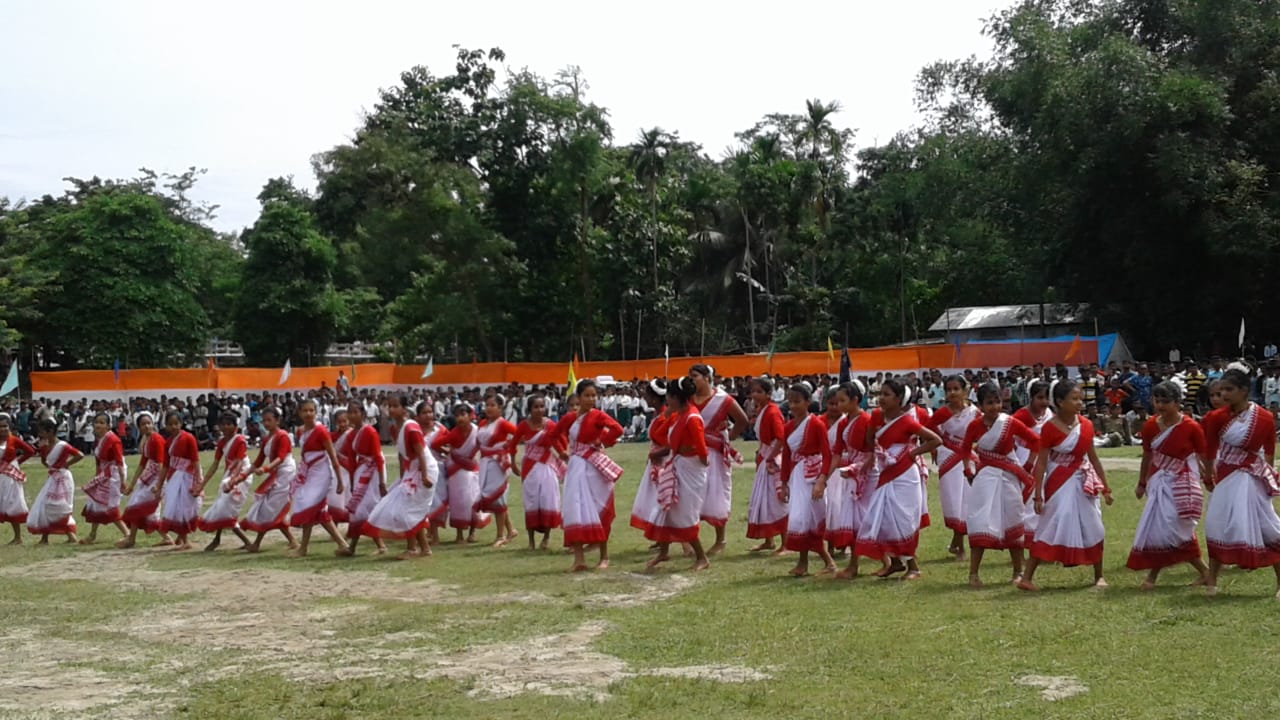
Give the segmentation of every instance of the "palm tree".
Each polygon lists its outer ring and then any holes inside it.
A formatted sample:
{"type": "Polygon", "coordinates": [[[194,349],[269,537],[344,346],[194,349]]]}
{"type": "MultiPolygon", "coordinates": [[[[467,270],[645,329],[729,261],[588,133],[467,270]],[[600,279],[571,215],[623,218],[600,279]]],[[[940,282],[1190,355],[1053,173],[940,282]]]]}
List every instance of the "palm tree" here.
{"type": "Polygon", "coordinates": [[[637,142],[630,147],[629,164],[637,178],[643,182],[650,201],[651,223],[650,227],[652,250],[653,277],[655,287],[659,285],[658,270],[658,257],[657,186],[659,181],[665,173],[667,159],[672,149],[678,142],[677,137],[657,126],[648,130],[641,131],[637,142]]]}
{"type": "Polygon", "coordinates": [[[809,143],[809,159],[817,161],[823,157],[823,148],[829,148],[840,140],[840,132],[834,126],[830,120],[831,116],[841,111],[841,104],[837,101],[825,103],[818,99],[806,100],[806,111],[799,134],[801,140],[809,143]]]}

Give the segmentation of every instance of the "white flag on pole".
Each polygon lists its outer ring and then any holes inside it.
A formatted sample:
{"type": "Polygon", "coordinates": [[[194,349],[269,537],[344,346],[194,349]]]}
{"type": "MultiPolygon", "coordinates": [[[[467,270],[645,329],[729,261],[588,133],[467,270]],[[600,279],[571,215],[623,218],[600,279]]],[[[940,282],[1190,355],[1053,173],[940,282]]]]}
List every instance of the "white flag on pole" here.
{"type": "Polygon", "coordinates": [[[1244,344],[1246,331],[1245,326],[1245,320],[1242,316],[1238,339],[1238,348],[1243,348],[1244,344]]]}
{"type": "Polygon", "coordinates": [[[423,372],[420,378],[425,379],[431,376],[434,372],[433,365],[433,356],[429,356],[428,362],[425,367],[423,372]]]}
{"type": "Polygon", "coordinates": [[[278,383],[278,385],[282,386],[289,380],[291,373],[291,359],[287,359],[278,383]]]}

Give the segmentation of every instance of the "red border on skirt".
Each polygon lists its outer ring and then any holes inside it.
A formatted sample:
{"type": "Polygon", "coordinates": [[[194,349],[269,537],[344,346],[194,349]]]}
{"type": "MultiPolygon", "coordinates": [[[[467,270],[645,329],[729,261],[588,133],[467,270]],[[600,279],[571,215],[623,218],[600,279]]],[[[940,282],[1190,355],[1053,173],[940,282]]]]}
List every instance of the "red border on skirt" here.
{"type": "Polygon", "coordinates": [[[857,555],[874,559],[881,560],[887,555],[906,557],[914,557],[917,551],[919,539],[919,531],[909,537],[895,541],[879,541],[858,539],[854,546],[854,551],[857,555]]]}
{"type": "Polygon", "coordinates": [[[197,522],[197,529],[203,532],[215,532],[219,530],[231,529],[239,525],[238,519],[234,518],[225,518],[214,521],[208,521],[201,517],[197,522]]]}
{"type": "Polygon", "coordinates": [[[788,524],[788,516],[785,515],[778,520],[772,523],[758,524],[748,523],[746,534],[747,539],[757,539],[761,540],[770,539],[775,536],[785,534],[788,524]]]}
{"type": "Polygon", "coordinates": [[[677,542],[681,543],[692,542],[699,539],[700,523],[691,527],[679,528],[674,528],[657,525],[651,525],[645,532],[644,537],[652,542],[665,543],[677,542]]]}
{"type": "Polygon", "coordinates": [[[542,510],[534,510],[525,512],[525,526],[527,531],[545,532],[560,527],[562,523],[562,514],[556,511],[542,510]]]}
{"type": "Polygon", "coordinates": [[[59,521],[59,523],[46,528],[38,528],[28,524],[27,529],[30,534],[37,535],[67,535],[75,532],[76,526],[73,518],[69,514],[67,517],[59,521]]]}
{"type": "Polygon", "coordinates": [[[968,534],[968,544],[971,549],[978,548],[996,550],[1021,549],[1023,546],[1025,532],[1021,524],[1013,528],[1007,529],[1003,537],[998,537],[987,534],[968,534]]]}
{"type": "Polygon", "coordinates": [[[328,511],[326,502],[322,502],[313,506],[291,514],[289,521],[290,527],[307,527],[321,524],[332,519],[328,511]]]}
{"type": "Polygon", "coordinates": [[[82,509],[82,516],[86,522],[93,524],[109,524],[121,519],[121,513],[118,507],[112,508],[104,512],[91,512],[87,507],[82,509]]]}
{"type": "Polygon", "coordinates": [[[268,532],[274,530],[287,528],[288,524],[287,519],[290,513],[292,504],[290,502],[285,504],[284,508],[271,522],[261,525],[248,521],[247,518],[241,521],[241,529],[254,532],[268,532]]]}
{"type": "Polygon", "coordinates": [[[28,513],[23,513],[19,515],[0,515],[0,523],[24,523],[27,521],[28,513]]]}
{"type": "Polygon", "coordinates": [[[1211,541],[1206,541],[1209,557],[1226,565],[1233,565],[1243,569],[1258,569],[1272,566],[1280,562],[1280,548],[1271,548],[1250,546],[1242,544],[1232,545],[1225,545],[1211,541]]]}
{"type": "Polygon", "coordinates": [[[850,529],[836,530],[825,532],[825,540],[834,547],[839,549],[850,548],[854,546],[856,542],[856,534],[854,530],[850,529]]]}
{"type": "Polygon", "coordinates": [[[785,536],[783,544],[784,549],[791,551],[806,551],[819,552],[825,549],[825,523],[820,523],[814,531],[802,534],[788,532],[785,536]]]}
{"type": "Polygon", "coordinates": [[[952,531],[961,533],[962,534],[967,534],[967,524],[965,520],[956,518],[944,517],[944,526],[952,531]]]}
{"type": "Polygon", "coordinates": [[[1126,567],[1132,570],[1141,570],[1160,569],[1196,560],[1202,557],[1197,539],[1193,537],[1182,545],[1177,547],[1156,549],[1148,548],[1133,548],[1127,560],[1126,567]]]}
{"type": "Polygon", "coordinates": [[[1031,556],[1042,562],[1057,562],[1067,567],[1091,565],[1102,560],[1104,543],[1102,542],[1087,548],[1080,548],[1049,544],[1042,541],[1035,541],[1030,548],[1031,556]]]}

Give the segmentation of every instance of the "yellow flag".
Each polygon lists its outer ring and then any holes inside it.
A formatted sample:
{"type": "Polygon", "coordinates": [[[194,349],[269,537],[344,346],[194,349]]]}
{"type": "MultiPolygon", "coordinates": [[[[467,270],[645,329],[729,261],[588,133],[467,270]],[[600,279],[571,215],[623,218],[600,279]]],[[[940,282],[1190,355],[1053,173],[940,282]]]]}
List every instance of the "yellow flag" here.
{"type": "Polygon", "coordinates": [[[577,379],[575,374],[574,365],[577,359],[575,354],[568,368],[567,381],[568,385],[566,394],[566,398],[571,397],[575,391],[577,383],[577,379]]]}
{"type": "Polygon", "coordinates": [[[827,341],[827,349],[829,360],[835,361],[835,354],[833,345],[829,335],[827,341]]]}

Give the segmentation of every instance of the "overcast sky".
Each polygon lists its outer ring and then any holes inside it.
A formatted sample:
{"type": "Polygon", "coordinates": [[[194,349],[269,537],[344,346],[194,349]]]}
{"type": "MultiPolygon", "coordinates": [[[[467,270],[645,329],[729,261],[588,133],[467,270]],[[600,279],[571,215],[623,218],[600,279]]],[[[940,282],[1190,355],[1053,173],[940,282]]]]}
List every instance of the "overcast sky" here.
{"type": "Polygon", "coordinates": [[[844,108],[836,123],[857,129],[858,148],[885,141],[918,121],[913,102],[914,77],[921,67],[936,60],[989,55],[991,45],[981,34],[983,20],[1013,0],[863,0],[759,3],[655,0],[643,3],[563,0],[484,2],[202,0],[4,0],[0,37],[0,195],[32,198],[64,190],[63,176],[133,177],[140,166],[178,173],[190,165],[209,169],[195,195],[221,206],[215,226],[235,231],[255,221],[258,191],[269,177],[292,174],[302,185],[315,186],[308,158],[349,138],[380,87],[395,85],[402,70],[423,63],[440,76],[451,71],[455,44],[473,48],[502,47],[511,68],[527,67],[545,77],[568,65],[579,65],[591,85],[590,98],[609,110],[616,142],[628,143],[646,126],[675,130],[718,158],[734,136],[768,112],[802,112],[806,98],[840,101],[844,108]]]}

